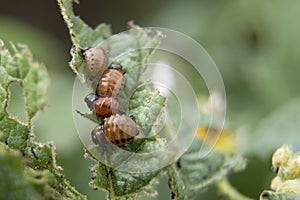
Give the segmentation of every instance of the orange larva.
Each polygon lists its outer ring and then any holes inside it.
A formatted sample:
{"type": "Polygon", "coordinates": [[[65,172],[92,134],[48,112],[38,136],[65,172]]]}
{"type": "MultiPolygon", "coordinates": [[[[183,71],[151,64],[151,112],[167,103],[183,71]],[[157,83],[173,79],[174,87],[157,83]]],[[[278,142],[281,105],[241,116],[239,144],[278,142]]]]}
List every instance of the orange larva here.
{"type": "Polygon", "coordinates": [[[91,93],[85,97],[85,101],[90,109],[91,110],[98,116],[104,117],[108,117],[112,115],[120,112],[120,106],[118,102],[115,98],[102,96],[98,96],[94,94],[91,93]]]}
{"type": "Polygon", "coordinates": [[[109,141],[118,146],[122,146],[131,142],[135,136],[139,134],[139,131],[135,122],[129,117],[125,115],[117,114],[109,117],[105,119],[102,125],[97,125],[92,132],[92,139],[94,143],[99,145],[103,145],[106,143],[105,142],[109,141]]]}
{"type": "Polygon", "coordinates": [[[84,50],[83,51],[83,56],[85,60],[87,67],[87,71],[88,69],[89,76],[93,78],[98,76],[103,73],[103,72],[108,66],[109,61],[109,57],[106,51],[100,46],[95,46],[97,47],[91,47],[84,50]]]}
{"type": "Polygon", "coordinates": [[[121,93],[125,85],[125,79],[123,71],[121,65],[114,63],[109,67],[109,68],[104,71],[98,82],[96,91],[97,95],[115,97],[121,93]]]}

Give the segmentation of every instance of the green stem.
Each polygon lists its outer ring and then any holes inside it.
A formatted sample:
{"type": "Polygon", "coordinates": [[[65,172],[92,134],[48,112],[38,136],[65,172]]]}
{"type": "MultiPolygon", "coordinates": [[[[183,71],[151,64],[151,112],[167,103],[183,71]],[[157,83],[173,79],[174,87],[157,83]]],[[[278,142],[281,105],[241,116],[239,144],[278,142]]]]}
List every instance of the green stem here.
{"type": "Polygon", "coordinates": [[[250,198],[245,196],[235,189],[229,182],[226,178],[222,180],[217,182],[216,185],[220,192],[228,197],[229,199],[234,200],[254,200],[250,198]]]}

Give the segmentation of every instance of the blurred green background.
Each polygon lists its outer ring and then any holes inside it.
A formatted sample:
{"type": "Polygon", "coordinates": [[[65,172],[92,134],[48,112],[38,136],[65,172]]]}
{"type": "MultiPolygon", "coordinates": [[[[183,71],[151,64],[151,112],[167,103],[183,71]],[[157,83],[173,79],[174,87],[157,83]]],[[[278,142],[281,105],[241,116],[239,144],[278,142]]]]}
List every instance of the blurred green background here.
{"type": "MultiPolygon", "coordinates": [[[[114,33],[126,30],[128,21],[133,20],[137,24],[145,27],[150,26],[163,27],[176,30],[188,35],[199,42],[209,53],[219,68],[225,84],[228,104],[227,111],[227,122],[238,136],[241,150],[249,160],[247,170],[229,177],[233,185],[237,187],[241,192],[256,199],[263,189],[267,189],[273,173],[271,169],[271,152],[283,143],[292,145],[295,151],[300,148],[300,89],[299,85],[300,67],[300,11],[300,1],[261,0],[245,1],[236,0],[226,1],[210,1],[194,0],[182,1],[176,0],[154,1],[142,1],[138,0],[126,1],[105,1],[89,0],[75,6],[75,12],[93,28],[102,21],[111,24],[114,33]]],[[[81,193],[88,195],[89,199],[104,199],[104,192],[94,191],[87,185],[90,179],[89,167],[92,163],[83,159],[83,146],[76,132],[72,115],[72,89],[75,76],[69,68],[67,63],[70,59],[69,51],[71,44],[67,29],[60,15],[58,6],[54,0],[43,1],[35,0],[22,1],[13,0],[1,2],[0,11],[0,38],[6,42],[10,41],[27,44],[31,49],[36,60],[44,62],[47,66],[51,79],[51,84],[47,109],[35,118],[35,131],[39,140],[44,142],[50,140],[55,141],[59,163],[64,169],[66,175],[81,193]]],[[[157,199],[169,199],[170,195],[165,178],[161,180],[157,199]]],[[[15,91],[10,105],[22,105],[23,99],[17,84],[10,88],[15,91]]],[[[198,198],[209,199],[218,199],[215,189],[211,188],[198,198]]],[[[25,118],[22,107],[10,106],[12,114],[21,119],[25,118]]]]}

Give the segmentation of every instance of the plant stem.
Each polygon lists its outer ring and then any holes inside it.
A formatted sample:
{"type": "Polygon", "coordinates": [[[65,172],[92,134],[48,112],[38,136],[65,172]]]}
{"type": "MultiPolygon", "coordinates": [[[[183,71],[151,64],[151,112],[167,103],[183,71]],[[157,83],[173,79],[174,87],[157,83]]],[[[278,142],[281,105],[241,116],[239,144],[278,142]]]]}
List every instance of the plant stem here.
{"type": "Polygon", "coordinates": [[[222,180],[217,182],[216,185],[220,192],[228,197],[229,199],[234,200],[254,200],[250,198],[245,196],[235,189],[229,182],[226,178],[222,180]]]}

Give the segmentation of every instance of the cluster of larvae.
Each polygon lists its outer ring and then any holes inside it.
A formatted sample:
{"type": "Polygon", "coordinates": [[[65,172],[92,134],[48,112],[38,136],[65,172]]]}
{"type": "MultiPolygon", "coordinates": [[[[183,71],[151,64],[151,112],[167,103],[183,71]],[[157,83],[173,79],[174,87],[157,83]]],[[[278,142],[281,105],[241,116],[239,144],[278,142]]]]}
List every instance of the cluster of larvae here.
{"type": "Polygon", "coordinates": [[[116,63],[109,64],[109,57],[106,51],[100,46],[96,46],[83,50],[83,56],[85,60],[89,76],[97,79],[97,85],[94,93],[90,93],[85,97],[85,101],[90,110],[97,116],[104,118],[103,122],[95,127],[91,133],[93,142],[98,145],[104,145],[110,142],[118,146],[122,146],[131,142],[135,136],[139,134],[139,130],[135,122],[121,110],[121,107],[117,99],[118,95],[122,92],[125,86],[126,79],[125,78],[123,69],[121,65],[116,63]]]}

